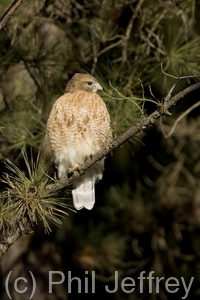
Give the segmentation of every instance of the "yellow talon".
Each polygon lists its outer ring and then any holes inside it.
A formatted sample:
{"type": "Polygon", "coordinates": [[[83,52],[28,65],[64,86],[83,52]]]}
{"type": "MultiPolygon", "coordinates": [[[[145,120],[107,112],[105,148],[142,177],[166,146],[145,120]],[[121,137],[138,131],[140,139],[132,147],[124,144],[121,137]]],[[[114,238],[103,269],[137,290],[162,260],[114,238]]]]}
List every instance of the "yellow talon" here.
{"type": "Polygon", "coordinates": [[[74,171],[79,165],[76,163],[74,166],[68,169],[69,172],[74,172],[74,171]]]}

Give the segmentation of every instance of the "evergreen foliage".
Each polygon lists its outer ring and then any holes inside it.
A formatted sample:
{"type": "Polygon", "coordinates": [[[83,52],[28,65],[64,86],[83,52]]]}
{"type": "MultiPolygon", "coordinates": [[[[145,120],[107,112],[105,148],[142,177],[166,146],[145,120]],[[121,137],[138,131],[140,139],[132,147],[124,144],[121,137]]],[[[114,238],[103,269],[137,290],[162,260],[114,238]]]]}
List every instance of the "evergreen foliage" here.
{"type": "MultiPolygon", "coordinates": [[[[45,135],[46,122],[53,103],[64,91],[66,83],[75,72],[86,72],[94,74],[104,88],[101,95],[109,109],[114,136],[118,136],[158,107],[179,76],[189,76],[174,88],[173,94],[199,79],[191,76],[200,75],[200,56],[199,52],[200,38],[200,2],[196,0],[154,0],[105,0],[101,1],[47,0],[30,0],[22,3],[0,34],[0,156],[1,162],[0,227],[3,233],[24,216],[29,216],[31,225],[38,224],[31,242],[26,247],[26,253],[35,253],[49,243],[44,232],[52,232],[56,250],[49,265],[57,271],[61,264],[56,255],[60,255],[64,272],[72,271],[74,275],[84,278],[84,271],[95,272],[98,292],[94,299],[104,298],[105,284],[114,289],[114,272],[119,270],[119,283],[127,276],[134,278],[138,288],[138,277],[141,271],[155,272],[154,276],[184,278],[188,286],[191,276],[196,277],[190,292],[191,299],[198,299],[199,292],[200,234],[200,162],[200,127],[199,108],[194,109],[178,122],[172,134],[167,139],[163,133],[169,133],[178,117],[200,99],[198,93],[191,94],[173,109],[171,116],[165,116],[144,133],[136,137],[114,152],[106,161],[104,179],[96,187],[97,203],[92,211],[73,212],[69,196],[71,191],[56,188],[52,190],[47,188],[49,184],[56,181],[51,161],[41,162],[38,157],[45,135]],[[54,259],[58,264],[51,264],[54,259]]],[[[184,291],[180,289],[177,293],[167,293],[163,282],[158,295],[153,285],[153,293],[149,293],[147,280],[142,294],[137,287],[133,293],[124,293],[120,288],[116,293],[108,295],[112,299],[177,299],[183,297],[184,291]]],[[[11,1],[1,0],[0,7],[1,15],[11,1]]],[[[69,299],[75,299],[79,296],[74,285],[72,294],[68,295],[69,299]]],[[[2,280],[7,271],[2,263],[2,280]]],[[[62,296],[54,299],[68,299],[66,294],[62,296]]],[[[27,299],[22,293],[19,299],[27,299]]],[[[15,268],[14,264],[8,268],[15,268]]]]}

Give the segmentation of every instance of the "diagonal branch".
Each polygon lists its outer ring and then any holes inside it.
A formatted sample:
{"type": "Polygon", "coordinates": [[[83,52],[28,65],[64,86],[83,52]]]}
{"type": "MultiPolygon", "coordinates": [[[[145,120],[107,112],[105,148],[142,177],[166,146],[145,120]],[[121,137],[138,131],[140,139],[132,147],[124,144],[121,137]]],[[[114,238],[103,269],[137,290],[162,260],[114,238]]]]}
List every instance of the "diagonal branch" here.
{"type": "Polygon", "coordinates": [[[200,82],[192,85],[188,87],[184,90],[180,92],[170,99],[167,99],[164,104],[147,117],[143,119],[135,125],[129,128],[129,129],[114,140],[109,145],[88,158],[87,158],[85,162],[79,166],[72,172],[68,173],[66,179],[62,179],[55,183],[48,185],[47,188],[52,189],[57,189],[62,188],[72,183],[76,179],[83,175],[87,169],[100,160],[105,157],[111,152],[119,147],[128,140],[138,133],[144,130],[155,122],[158,118],[164,114],[169,114],[168,110],[176,104],[177,102],[190,93],[200,88],[200,82]]]}
{"type": "Polygon", "coordinates": [[[27,217],[25,217],[21,220],[16,222],[16,223],[13,227],[2,239],[0,243],[0,258],[5,254],[12,244],[14,244],[22,235],[26,234],[30,234],[33,232],[26,229],[28,222],[29,221],[27,217]]]}
{"type": "Polygon", "coordinates": [[[5,11],[0,18],[0,32],[4,27],[5,29],[5,27],[7,23],[10,19],[14,13],[24,0],[13,0],[6,10],[5,11]]]}

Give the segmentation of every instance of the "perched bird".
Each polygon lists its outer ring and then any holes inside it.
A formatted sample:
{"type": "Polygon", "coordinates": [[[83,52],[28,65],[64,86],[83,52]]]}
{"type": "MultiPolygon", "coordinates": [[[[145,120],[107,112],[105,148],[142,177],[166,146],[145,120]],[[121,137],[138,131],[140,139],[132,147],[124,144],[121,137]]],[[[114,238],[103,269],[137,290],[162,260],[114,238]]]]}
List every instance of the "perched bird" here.
{"type": "MultiPolygon", "coordinates": [[[[54,104],[49,116],[47,123],[47,134],[54,157],[54,162],[58,170],[58,178],[66,177],[67,171],[72,170],[84,162],[86,158],[105,147],[112,139],[112,132],[110,124],[110,117],[105,104],[100,96],[96,92],[103,89],[98,82],[92,75],[86,74],[76,73],[67,84],[64,95],[59,98],[54,104]]],[[[72,193],[74,206],[78,210],[85,208],[89,210],[93,208],[95,201],[95,182],[102,179],[104,167],[104,158],[86,170],[85,174],[78,179],[73,184],[73,188],[72,193]]]]}

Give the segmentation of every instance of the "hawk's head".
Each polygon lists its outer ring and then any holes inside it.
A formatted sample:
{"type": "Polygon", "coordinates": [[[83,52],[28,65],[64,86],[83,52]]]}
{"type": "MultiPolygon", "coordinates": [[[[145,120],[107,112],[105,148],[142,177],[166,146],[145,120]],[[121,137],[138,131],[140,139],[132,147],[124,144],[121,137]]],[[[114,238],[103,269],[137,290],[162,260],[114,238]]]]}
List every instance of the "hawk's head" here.
{"type": "Polygon", "coordinates": [[[76,73],[67,84],[65,91],[67,94],[68,92],[72,93],[78,90],[86,91],[91,92],[96,92],[99,90],[103,90],[103,89],[96,79],[92,75],[88,74],[76,73]]]}

